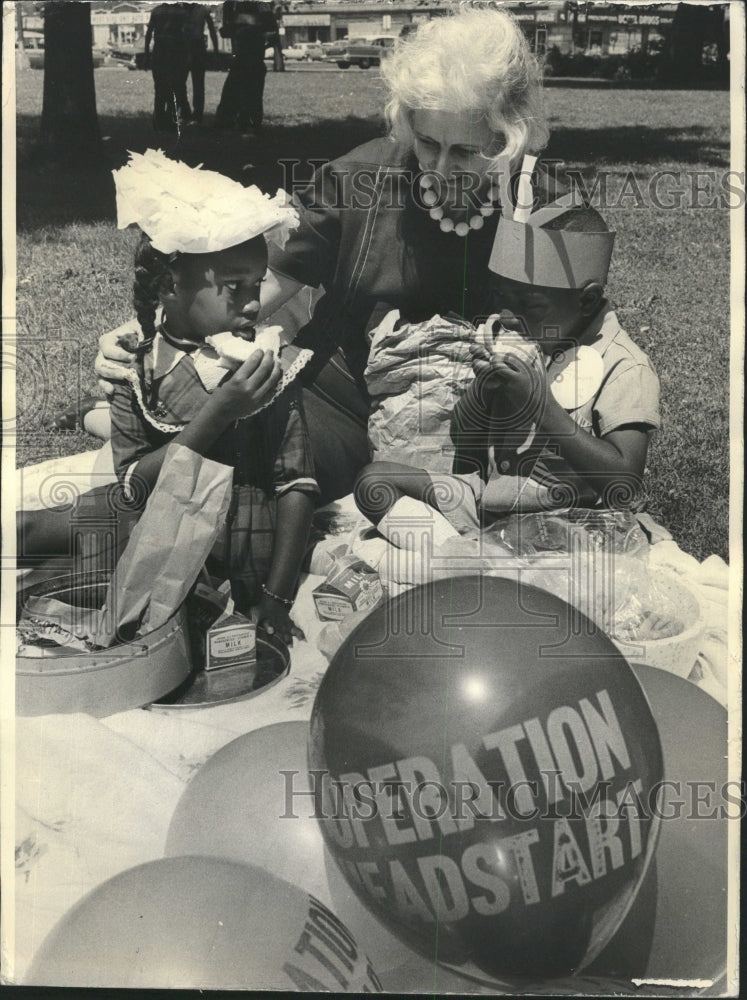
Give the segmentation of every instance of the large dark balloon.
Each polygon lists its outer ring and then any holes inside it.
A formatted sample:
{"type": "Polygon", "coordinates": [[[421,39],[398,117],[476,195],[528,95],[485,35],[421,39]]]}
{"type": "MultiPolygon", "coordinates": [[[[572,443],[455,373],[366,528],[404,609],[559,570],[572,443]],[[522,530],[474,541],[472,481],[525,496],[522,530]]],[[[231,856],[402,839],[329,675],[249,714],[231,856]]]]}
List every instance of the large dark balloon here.
{"type": "Polygon", "coordinates": [[[90,892],[61,919],[45,940],[26,977],[27,984],[55,986],[208,989],[242,989],[291,991],[380,992],[378,980],[361,950],[340,920],[312,896],[256,867],[208,857],[186,856],[158,860],[124,871],[90,892]]]}
{"type": "Polygon", "coordinates": [[[648,702],[630,667],[605,635],[563,601],[543,591],[498,578],[461,577],[413,589],[375,610],[349,637],[333,659],[316,697],[311,723],[309,766],[328,770],[322,827],[326,842],[355,892],[395,933],[432,960],[499,978],[559,976],[581,969],[606,945],[631,905],[655,847],[659,824],[650,809],[662,777],[662,751],[648,702]]]}

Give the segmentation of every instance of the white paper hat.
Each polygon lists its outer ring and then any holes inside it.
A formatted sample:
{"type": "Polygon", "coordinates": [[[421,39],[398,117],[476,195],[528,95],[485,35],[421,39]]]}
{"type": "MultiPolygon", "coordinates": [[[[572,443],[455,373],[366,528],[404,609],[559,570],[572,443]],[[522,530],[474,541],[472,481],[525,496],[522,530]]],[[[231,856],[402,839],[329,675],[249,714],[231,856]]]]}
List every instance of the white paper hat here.
{"type": "Polygon", "coordinates": [[[285,191],[279,190],[274,197],[265,194],[256,186],[246,187],[215,171],[195,167],[170,159],[160,150],[149,149],[143,154],[131,153],[127,164],[113,173],[116,190],[118,229],[135,223],[149,236],[155,248],[164,253],[210,253],[226,249],[263,234],[282,247],[292,229],[298,226],[298,215],[285,191]]]}
{"type": "MultiPolygon", "coordinates": [[[[516,206],[512,208],[507,179],[501,183],[502,210],[488,267],[498,275],[527,284],[568,289],[579,288],[591,280],[606,284],[615,236],[615,232],[571,232],[541,228],[554,218],[582,205],[573,193],[564,196],[552,203],[532,211],[531,177],[537,157],[525,156],[519,179],[516,206]]],[[[508,164],[504,164],[500,177],[508,178],[508,164]]]]}

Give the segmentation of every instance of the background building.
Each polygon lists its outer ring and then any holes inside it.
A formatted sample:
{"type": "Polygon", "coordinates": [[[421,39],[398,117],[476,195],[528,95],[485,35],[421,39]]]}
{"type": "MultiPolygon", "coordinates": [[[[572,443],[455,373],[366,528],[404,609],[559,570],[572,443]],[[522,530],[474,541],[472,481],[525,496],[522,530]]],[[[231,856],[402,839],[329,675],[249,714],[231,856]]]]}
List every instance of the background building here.
{"type": "MultiPolygon", "coordinates": [[[[522,0],[508,0],[505,4],[495,4],[509,10],[520,23],[534,51],[540,55],[555,45],[564,54],[578,51],[601,55],[624,53],[639,47],[645,49],[651,40],[661,40],[675,13],[677,4],[664,4],[648,7],[628,5],[568,2],[529,3],[522,0]]],[[[446,14],[453,5],[449,0],[407,0],[403,2],[369,2],[365,0],[316,0],[301,0],[282,5],[286,44],[308,41],[324,42],[346,37],[368,37],[384,34],[398,35],[404,26],[446,14]]]]}
{"type": "Polygon", "coordinates": [[[144,35],[153,5],[134,2],[109,3],[105,2],[92,3],[91,17],[94,48],[104,48],[111,47],[115,48],[140,47],[144,46],[144,35]]]}
{"type": "MultiPolygon", "coordinates": [[[[646,6],[576,2],[569,0],[562,2],[530,3],[523,0],[508,0],[496,5],[508,9],[520,23],[534,51],[540,56],[555,46],[563,54],[582,52],[593,55],[623,54],[635,48],[646,49],[651,42],[661,41],[674,16],[677,4],[646,6]]],[[[284,47],[300,42],[328,42],[347,37],[371,37],[383,35],[399,35],[403,27],[446,14],[457,0],[287,0],[276,4],[284,47]]],[[[91,16],[94,48],[142,49],[149,15],[155,3],[145,0],[93,1],[91,16]]],[[[22,31],[43,30],[43,3],[21,2],[22,31]]],[[[220,26],[222,3],[209,3],[216,26],[220,26]]],[[[221,48],[230,49],[230,42],[221,38],[221,48]]],[[[492,5],[492,0],[485,0],[486,7],[492,5]]]]}

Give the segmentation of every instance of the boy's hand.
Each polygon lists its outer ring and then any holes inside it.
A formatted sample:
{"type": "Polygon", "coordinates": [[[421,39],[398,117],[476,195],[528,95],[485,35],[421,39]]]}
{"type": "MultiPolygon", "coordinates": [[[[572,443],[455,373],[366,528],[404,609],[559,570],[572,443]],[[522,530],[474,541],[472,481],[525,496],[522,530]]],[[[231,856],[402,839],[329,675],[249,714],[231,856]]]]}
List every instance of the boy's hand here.
{"type": "Polygon", "coordinates": [[[469,350],[473,370],[476,376],[481,376],[486,374],[490,369],[490,362],[493,355],[481,344],[474,343],[470,345],[469,350]]]}
{"type": "Polygon", "coordinates": [[[259,630],[262,629],[270,635],[274,635],[287,645],[292,645],[294,638],[305,640],[305,634],[292,620],[288,609],[278,602],[264,594],[255,612],[259,630]]]}
{"type": "Polygon", "coordinates": [[[211,398],[212,403],[222,417],[230,421],[249,416],[270,399],[282,376],[282,369],[274,353],[257,350],[238,368],[232,376],[217,389],[211,398]]]}
{"type": "Polygon", "coordinates": [[[515,354],[495,354],[490,361],[491,374],[488,378],[497,380],[506,395],[517,410],[522,410],[526,407],[533,410],[542,408],[547,398],[548,388],[547,374],[543,367],[531,364],[515,354]]]}
{"type": "Polygon", "coordinates": [[[546,371],[542,365],[532,362],[512,352],[490,354],[486,349],[478,345],[470,345],[473,368],[487,390],[492,393],[500,391],[502,395],[506,396],[516,410],[541,408],[547,398],[548,386],[546,371]]]}

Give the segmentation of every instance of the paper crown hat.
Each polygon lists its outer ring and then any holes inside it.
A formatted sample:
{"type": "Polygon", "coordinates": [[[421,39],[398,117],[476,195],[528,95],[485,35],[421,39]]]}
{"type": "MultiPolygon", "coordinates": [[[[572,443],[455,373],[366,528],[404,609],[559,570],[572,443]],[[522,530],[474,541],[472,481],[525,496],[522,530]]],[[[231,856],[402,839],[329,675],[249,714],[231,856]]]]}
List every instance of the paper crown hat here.
{"type": "Polygon", "coordinates": [[[155,248],[164,253],[211,253],[232,247],[263,234],[282,248],[291,229],[298,227],[298,215],[285,192],[280,189],[274,197],[265,194],[256,186],[246,187],[217,172],[171,160],[160,150],[149,149],[143,154],[131,153],[127,164],[113,173],[116,190],[118,229],[135,223],[149,236],[155,248]]]}
{"type": "Polygon", "coordinates": [[[532,212],[532,174],[537,158],[527,155],[524,159],[519,177],[516,206],[511,205],[508,159],[499,164],[499,182],[502,210],[488,266],[495,274],[527,284],[566,289],[580,288],[590,280],[606,284],[615,236],[615,232],[571,232],[541,228],[553,219],[583,205],[573,192],[532,212]]]}

